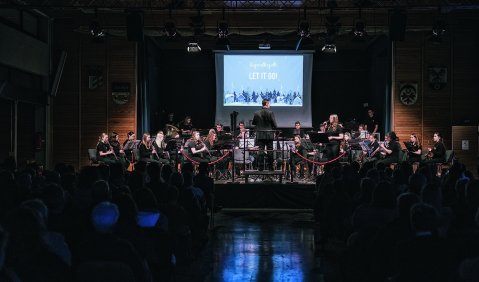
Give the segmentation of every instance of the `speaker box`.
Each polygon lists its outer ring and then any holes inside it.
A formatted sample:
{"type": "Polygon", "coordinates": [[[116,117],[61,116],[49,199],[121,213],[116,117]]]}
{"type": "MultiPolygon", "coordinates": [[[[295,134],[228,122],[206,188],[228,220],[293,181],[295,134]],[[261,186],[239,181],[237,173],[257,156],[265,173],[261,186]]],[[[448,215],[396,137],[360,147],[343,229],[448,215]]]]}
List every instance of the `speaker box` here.
{"type": "Polygon", "coordinates": [[[389,36],[392,42],[393,41],[403,41],[405,40],[405,36],[407,21],[407,15],[405,10],[396,10],[390,15],[389,36]]]}
{"type": "Polygon", "coordinates": [[[127,33],[128,41],[140,42],[143,41],[144,34],[143,33],[143,14],[140,12],[131,12],[127,15],[126,19],[127,29],[127,33]]]}

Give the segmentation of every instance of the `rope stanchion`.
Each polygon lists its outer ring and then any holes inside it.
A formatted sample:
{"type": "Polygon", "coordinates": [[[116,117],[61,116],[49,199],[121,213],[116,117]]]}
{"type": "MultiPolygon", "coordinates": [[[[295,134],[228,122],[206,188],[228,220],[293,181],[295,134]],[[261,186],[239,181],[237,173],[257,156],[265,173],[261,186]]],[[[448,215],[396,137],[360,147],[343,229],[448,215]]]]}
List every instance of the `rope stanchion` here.
{"type": "Polygon", "coordinates": [[[323,165],[334,162],[338,160],[344,156],[347,152],[346,150],[337,157],[331,160],[329,160],[325,162],[317,162],[309,159],[305,157],[298,153],[298,151],[294,151],[294,153],[304,160],[311,163],[318,165],[323,165]]]}
{"type": "Polygon", "coordinates": [[[182,148],[181,152],[184,157],[194,164],[197,165],[200,163],[192,159],[186,154],[185,153],[183,149],[182,148]]]}
{"type": "Polygon", "coordinates": [[[230,151],[227,151],[225,154],[216,160],[210,162],[207,164],[214,164],[221,161],[225,158],[230,154],[230,151]]]}
{"type": "MultiPolygon", "coordinates": [[[[230,153],[228,150],[225,154],[218,159],[207,163],[209,164],[207,165],[211,165],[221,161],[229,155],[230,153]]],[[[181,152],[183,156],[194,164],[197,165],[201,164],[200,163],[194,160],[187,155],[184,151],[185,150],[181,150],[181,152]]]]}

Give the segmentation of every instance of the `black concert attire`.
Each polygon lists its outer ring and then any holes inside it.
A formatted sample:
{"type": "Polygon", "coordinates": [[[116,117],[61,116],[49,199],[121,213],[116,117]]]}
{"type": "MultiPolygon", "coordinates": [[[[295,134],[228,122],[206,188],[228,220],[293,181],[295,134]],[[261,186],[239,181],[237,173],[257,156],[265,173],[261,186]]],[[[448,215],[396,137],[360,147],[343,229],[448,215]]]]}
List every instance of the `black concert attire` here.
{"type": "Polygon", "coordinates": [[[203,151],[199,153],[193,154],[192,149],[193,148],[195,148],[195,150],[199,150],[203,148],[203,143],[192,139],[189,139],[185,144],[184,148],[186,148],[187,149],[188,157],[193,160],[199,162],[209,162],[208,153],[207,151],[203,151]]]}
{"type": "Polygon", "coordinates": [[[377,118],[374,114],[373,117],[369,117],[368,115],[364,124],[367,125],[367,130],[370,134],[371,133],[374,131],[375,125],[378,125],[378,130],[375,132],[379,132],[380,130],[380,122],[379,118],[377,118]]]}
{"type": "Polygon", "coordinates": [[[398,141],[391,141],[390,142],[386,142],[384,146],[389,150],[392,150],[391,154],[387,154],[387,152],[382,159],[378,160],[377,164],[378,163],[383,163],[386,165],[388,165],[392,163],[397,163],[399,159],[399,151],[401,151],[401,147],[398,141]]]}
{"type": "Polygon", "coordinates": [[[124,168],[128,168],[129,164],[127,160],[125,159],[125,155],[120,153],[121,147],[119,142],[115,140],[111,140],[113,141],[110,141],[110,145],[113,149],[118,160],[122,165],[124,168]]]}
{"type": "Polygon", "coordinates": [[[262,130],[272,130],[277,128],[277,124],[275,118],[274,113],[267,108],[263,107],[260,111],[255,112],[252,123],[255,127],[256,133],[256,143],[259,147],[260,153],[258,157],[258,165],[260,170],[264,169],[263,168],[264,158],[264,150],[265,145],[268,151],[267,155],[268,165],[268,170],[273,170],[273,156],[272,152],[273,146],[274,132],[265,132],[262,130]]]}
{"type": "Polygon", "coordinates": [[[409,142],[409,146],[407,147],[408,153],[408,161],[411,165],[412,164],[416,162],[421,162],[421,154],[416,154],[412,152],[417,152],[418,150],[422,150],[421,144],[409,142]]]}
{"type": "MultiPolygon", "coordinates": [[[[303,176],[304,178],[304,168],[305,160],[292,151],[291,154],[291,162],[292,166],[291,171],[294,176],[296,169],[296,168],[299,163],[299,169],[301,179],[303,176]]],[[[307,150],[300,144],[295,144],[294,150],[299,154],[304,157],[307,158],[307,150]]]]}
{"type": "Polygon", "coordinates": [[[443,163],[446,161],[445,157],[446,153],[446,149],[443,142],[441,141],[435,143],[433,148],[432,149],[432,158],[425,161],[425,163],[443,163]]]}
{"type": "MultiPolygon", "coordinates": [[[[134,162],[137,160],[134,160],[133,155],[133,150],[124,150],[125,156],[126,159],[130,162],[134,162]]],[[[130,141],[134,142],[134,140],[130,140],[126,139],[123,143],[123,148],[125,148],[128,141],[130,141]]]]}
{"type": "Polygon", "coordinates": [[[154,160],[158,160],[160,163],[165,164],[169,164],[170,162],[169,158],[168,157],[168,153],[164,150],[166,147],[166,142],[162,141],[160,144],[160,146],[156,143],[158,142],[153,142],[152,145],[154,147],[157,154],[153,154],[152,157],[154,160]]]}
{"type": "MultiPolygon", "coordinates": [[[[238,129],[235,131],[235,135],[236,139],[244,139],[242,134],[240,133],[242,133],[240,129],[238,129]]],[[[249,130],[245,129],[244,128],[245,135],[245,139],[251,138],[250,137],[249,130]]]]}
{"type": "MultiPolygon", "coordinates": [[[[339,155],[339,151],[340,147],[339,147],[341,140],[333,139],[327,143],[326,148],[326,155],[328,160],[334,159],[335,158],[339,155]]],[[[327,136],[332,136],[339,137],[340,134],[343,133],[343,129],[338,124],[335,129],[331,125],[327,128],[326,132],[327,136]]]]}
{"type": "Polygon", "coordinates": [[[105,153],[109,151],[110,149],[110,144],[101,142],[100,141],[97,145],[97,160],[106,164],[112,164],[117,163],[120,161],[112,154],[101,156],[100,153],[101,152],[105,153]]]}
{"type": "Polygon", "coordinates": [[[191,136],[191,135],[193,128],[193,124],[191,123],[187,124],[183,122],[181,124],[180,122],[179,128],[183,137],[187,136],[191,136]]]}
{"type": "Polygon", "coordinates": [[[154,159],[153,158],[152,154],[153,148],[151,145],[150,148],[146,148],[148,147],[142,142],[139,146],[139,150],[140,160],[148,163],[149,162],[159,162],[158,160],[154,159]]]}

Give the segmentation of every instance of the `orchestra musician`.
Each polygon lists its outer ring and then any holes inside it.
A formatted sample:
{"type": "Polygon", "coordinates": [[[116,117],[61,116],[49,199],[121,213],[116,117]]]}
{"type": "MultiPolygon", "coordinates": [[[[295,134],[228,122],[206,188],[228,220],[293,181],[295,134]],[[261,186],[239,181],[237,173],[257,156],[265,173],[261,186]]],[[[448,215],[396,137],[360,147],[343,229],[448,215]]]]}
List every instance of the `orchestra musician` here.
{"type": "Polygon", "coordinates": [[[106,164],[110,164],[119,163],[119,160],[114,150],[110,145],[108,141],[109,137],[106,133],[102,133],[99,138],[99,141],[96,148],[97,150],[97,160],[106,164]]]}
{"type": "MultiPolygon", "coordinates": [[[[128,141],[130,141],[132,142],[136,140],[136,136],[134,132],[133,131],[129,131],[127,134],[127,139],[123,142],[123,146],[124,148],[128,141]]],[[[125,156],[125,158],[132,163],[136,161],[133,158],[132,150],[130,149],[128,150],[124,150],[125,156]]]]}
{"type": "Polygon", "coordinates": [[[255,127],[256,131],[256,143],[259,147],[260,153],[258,159],[258,163],[260,164],[259,169],[262,170],[264,169],[261,164],[263,164],[264,160],[264,149],[266,145],[268,151],[267,155],[268,163],[268,170],[273,170],[273,154],[272,154],[274,134],[270,131],[277,128],[277,125],[274,113],[270,109],[270,101],[267,99],[263,99],[262,104],[262,109],[255,112],[252,123],[255,127]]]}
{"type": "Polygon", "coordinates": [[[205,143],[208,149],[211,150],[217,141],[217,133],[214,129],[210,129],[208,133],[208,134],[205,139],[205,143]]]}
{"type": "Polygon", "coordinates": [[[160,161],[156,157],[157,153],[155,149],[152,144],[150,134],[146,131],[143,135],[139,148],[140,160],[148,163],[149,162],[155,162],[160,163],[160,161]]]}
{"type": "Polygon", "coordinates": [[[165,151],[167,144],[165,141],[165,137],[163,131],[158,131],[156,135],[155,141],[151,144],[156,152],[157,153],[152,155],[153,159],[158,160],[161,164],[166,164],[170,163],[170,159],[167,151],[165,151]]]}
{"type": "Polygon", "coordinates": [[[368,109],[367,116],[368,114],[368,116],[365,123],[365,131],[366,129],[369,133],[370,134],[374,134],[378,132],[379,132],[379,125],[380,121],[379,120],[374,114],[375,114],[373,109],[368,109]]]}
{"type": "Polygon", "coordinates": [[[193,130],[193,127],[192,120],[191,116],[186,116],[184,120],[179,124],[179,129],[181,130],[181,134],[184,136],[187,135],[191,135],[193,130]]]}
{"type": "Polygon", "coordinates": [[[416,133],[411,133],[410,137],[410,141],[406,146],[408,153],[408,161],[411,165],[412,164],[416,162],[421,162],[421,158],[422,148],[416,133]]]}
{"type": "MultiPolygon", "coordinates": [[[[291,153],[291,161],[292,165],[291,172],[293,174],[293,178],[296,174],[297,167],[299,164],[299,176],[300,178],[304,178],[304,165],[305,161],[299,156],[295,153],[291,153]]],[[[302,156],[307,156],[307,152],[305,148],[303,147],[301,143],[301,139],[300,135],[295,135],[293,139],[294,141],[294,145],[293,152],[296,152],[302,156]]]]}
{"type": "Polygon", "coordinates": [[[192,134],[191,138],[185,143],[185,148],[186,148],[190,158],[198,162],[209,162],[209,156],[210,154],[206,144],[202,141],[200,135],[198,131],[193,131],[192,134]]]}
{"type": "Polygon", "coordinates": [[[301,125],[300,121],[296,121],[294,125],[293,134],[293,136],[299,135],[301,139],[302,138],[305,138],[305,134],[303,129],[301,129],[301,125]]]}
{"type": "Polygon", "coordinates": [[[337,114],[331,114],[328,121],[327,122],[326,129],[326,133],[328,137],[329,142],[326,147],[326,153],[328,160],[330,160],[336,158],[339,154],[339,144],[344,137],[342,126],[339,123],[339,119],[337,114]]]}
{"type": "Polygon", "coordinates": [[[348,162],[351,162],[352,160],[352,152],[349,150],[350,146],[349,141],[350,143],[351,138],[351,134],[350,132],[346,132],[345,131],[343,140],[340,143],[340,153],[349,152],[343,157],[346,158],[348,162]]]}
{"type": "Polygon", "coordinates": [[[397,163],[399,158],[399,152],[401,149],[401,147],[397,139],[396,133],[393,130],[385,135],[385,142],[382,144],[380,144],[380,150],[383,154],[381,159],[376,162],[379,163],[383,163],[387,166],[391,164],[392,163],[397,163]]]}
{"type": "Polygon", "coordinates": [[[367,145],[367,152],[363,151],[363,154],[364,162],[376,162],[379,158],[380,154],[379,149],[380,149],[379,144],[377,140],[377,135],[373,134],[372,134],[368,136],[368,140],[369,142],[367,145]]]}
{"type": "Polygon", "coordinates": [[[435,142],[433,148],[428,148],[428,153],[426,157],[425,163],[443,163],[447,160],[445,158],[446,150],[445,145],[444,145],[442,136],[439,132],[435,132],[433,136],[433,141],[435,142]]]}
{"type": "Polygon", "coordinates": [[[245,128],[245,124],[244,121],[240,121],[239,123],[239,127],[238,132],[237,139],[246,139],[250,137],[249,134],[249,130],[245,128]]]}
{"type": "Polygon", "coordinates": [[[109,143],[110,145],[113,149],[118,160],[122,165],[125,169],[128,168],[129,164],[125,158],[125,153],[123,149],[123,145],[121,145],[119,141],[119,137],[118,133],[114,132],[112,132],[109,137],[109,143]]]}
{"type": "Polygon", "coordinates": [[[217,123],[215,127],[216,129],[216,136],[219,138],[225,134],[225,132],[222,124],[221,123],[217,123]]]}

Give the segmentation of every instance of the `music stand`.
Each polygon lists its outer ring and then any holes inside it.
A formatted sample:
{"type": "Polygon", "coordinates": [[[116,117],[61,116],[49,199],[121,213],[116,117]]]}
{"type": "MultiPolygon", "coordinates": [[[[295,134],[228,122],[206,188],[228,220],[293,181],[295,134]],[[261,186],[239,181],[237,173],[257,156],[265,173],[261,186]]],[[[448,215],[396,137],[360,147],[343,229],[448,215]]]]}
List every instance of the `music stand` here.
{"type": "Polygon", "coordinates": [[[313,132],[315,133],[310,133],[310,139],[312,143],[329,143],[328,135],[326,133],[320,132],[313,132]]]}
{"type": "MultiPolygon", "coordinates": [[[[133,151],[133,150],[138,148],[138,146],[141,141],[142,140],[128,140],[125,144],[123,148],[124,151],[133,151]]],[[[134,163],[135,161],[135,155],[133,152],[131,155],[131,163],[134,163]]],[[[128,157],[125,153],[126,157],[127,160],[128,158],[128,157]]]]}
{"type": "Polygon", "coordinates": [[[124,148],[122,149],[127,150],[131,150],[136,149],[141,141],[142,140],[128,140],[125,144],[124,148]]]}
{"type": "Polygon", "coordinates": [[[173,138],[168,141],[166,146],[165,151],[174,151],[175,155],[175,171],[179,172],[178,171],[178,150],[181,148],[182,140],[181,138],[173,138]]]}

